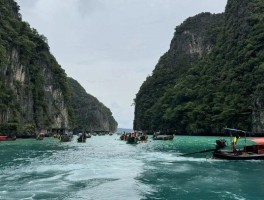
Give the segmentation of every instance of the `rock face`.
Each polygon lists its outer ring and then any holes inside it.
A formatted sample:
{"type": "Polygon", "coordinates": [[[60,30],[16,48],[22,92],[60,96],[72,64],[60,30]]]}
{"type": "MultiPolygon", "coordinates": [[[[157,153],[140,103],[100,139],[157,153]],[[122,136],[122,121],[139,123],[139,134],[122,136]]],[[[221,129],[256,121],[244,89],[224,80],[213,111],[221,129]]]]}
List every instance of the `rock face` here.
{"type": "Polygon", "coordinates": [[[210,53],[215,44],[216,32],[217,27],[221,26],[224,18],[223,14],[214,15],[209,13],[203,13],[190,18],[177,27],[168,52],[165,53],[160,59],[153,72],[152,76],[148,77],[146,81],[142,85],[135,99],[135,112],[134,129],[152,130],[159,129],[153,118],[152,108],[156,104],[158,99],[164,95],[165,91],[175,83],[175,81],[185,74],[188,70],[204,56],[210,53]]]}
{"type": "Polygon", "coordinates": [[[65,72],[56,61],[56,59],[50,54],[48,45],[44,36],[38,34],[35,29],[31,29],[29,25],[21,20],[21,15],[18,13],[19,7],[13,0],[0,0],[1,7],[0,10],[1,17],[0,26],[1,30],[0,49],[0,56],[1,60],[0,65],[0,83],[1,87],[0,92],[1,98],[0,103],[0,120],[1,126],[7,129],[11,123],[15,132],[23,135],[27,131],[28,127],[35,129],[68,128],[70,125],[68,111],[67,80],[65,72]]]}
{"type": "MultiPolygon", "coordinates": [[[[71,106],[71,95],[68,80],[66,74],[54,57],[50,52],[46,37],[41,35],[27,23],[22,21],[19,11],[19,7],[14,0],[0,0],[0,134],[10,134],[14,133],[18,136],[23,136],[27,137],[34,136],[38,129],[65,129],[74,128],[74,115],[71,106]]],[[[100,111],[103,109],[110,113],[112,112],[101,105],[94,104],[90,105],[86,104],[86,106],[93,106],[95,118],[87,124],[106,130],[114,130],[117,125],[113,118],[100,111]],[[114,120],[115,124],[110,123],[114,120]],[[95,121],[98,119],[100,122],[95,121]]]]}
{"type": "MultiPolygon", "coordinates": [[[[18,51],[18,48],[14,47],[9,51],[11,52],[7,56],[7,62],[1,69],[1,80],[3,85],[8,89],[10,93],[8,105],[5,109],[2,109],[0,120],[1,123],[12,121],[16,121],[22,123],[31,123],[35,124],[37,128],[41,128],[48,127],[52,128],[69,127],[69,123],[67,106],[61,86],[56,80],[56,74],[49,68],[49,64],[41,61],[33,64],[22,64],[20,57],[21,52],[18,51]],[[37,71],[35,74],[30,73],[31,67],[35,67],[37,71]],[[33,85],[38,81],[37,86],[33,85]],[[39,80],[35,77],[38,76],[39,80]]],[[[63,70],[57,66],[59,70],[63,70]]]]}
{"type": "Polygon", "coordinates": [[[72,95],[71,106],[73,110],[73,113],[75,117],[74,124],[75,130],[85,131],[105,131],[116,132],[117,128],[117,123],[113,117],[111,111],[100,102],[94,97],[91,95],[86,93],[85,89],[75,80],[71,78],[69,78],[70,90],[72,95]]]}
{"type": "Polygon", "coordinates": [[[218,133],[222,131],[225,126],[257,132],[264,132],[264,116],[263,112],[264,98],[263,99],[264,85],[263,79],[264,73],[264,53],[263,38],[264,26],[263,21],[264,5],[264,1],[258,0],[246,1],[248,0],[229,0],[227,4],[225,13],[217,15],[213,15],[204,13],[188,19],[181,25],[177,27],[169,51],[162,56],[154,70],[152,75],[143,83],[135,99],[135,110],[134,129],[154,130],[161,130],[189,134],[218,133]]]}

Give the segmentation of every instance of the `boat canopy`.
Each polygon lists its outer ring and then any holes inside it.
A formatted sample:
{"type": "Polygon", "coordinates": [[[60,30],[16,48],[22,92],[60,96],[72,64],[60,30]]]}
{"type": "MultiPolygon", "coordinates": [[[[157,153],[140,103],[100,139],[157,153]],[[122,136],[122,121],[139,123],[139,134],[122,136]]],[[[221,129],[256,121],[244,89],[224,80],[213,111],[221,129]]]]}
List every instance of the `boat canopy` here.
{"type": "Polygon", "coordinates": [[[264,137],[260,137],[262,138],[254,138],[250,140],[252,141],[259,145],[264,145],[264,137]]]}

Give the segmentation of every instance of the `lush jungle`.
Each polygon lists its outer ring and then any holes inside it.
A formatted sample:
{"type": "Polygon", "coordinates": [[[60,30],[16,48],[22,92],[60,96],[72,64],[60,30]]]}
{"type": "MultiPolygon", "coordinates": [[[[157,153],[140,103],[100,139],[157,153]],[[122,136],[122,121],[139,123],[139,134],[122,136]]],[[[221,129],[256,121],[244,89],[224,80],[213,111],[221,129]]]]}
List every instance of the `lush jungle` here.
{"type": "Polygon", "coordinates": [[[135,108],[134,129],[150,130],[151,131],[160,130],[185,134],[220,133],[225,126],[233,127],[261,133],[264,132],[264,51],[264,1],[260,0],[228,0],[224,13],[218,14],[203,13],[188,19],[176,28],[174,36],[171,42],[170,48],[160,59],[153,72],[142,85],[135,99],[135,108]]]}

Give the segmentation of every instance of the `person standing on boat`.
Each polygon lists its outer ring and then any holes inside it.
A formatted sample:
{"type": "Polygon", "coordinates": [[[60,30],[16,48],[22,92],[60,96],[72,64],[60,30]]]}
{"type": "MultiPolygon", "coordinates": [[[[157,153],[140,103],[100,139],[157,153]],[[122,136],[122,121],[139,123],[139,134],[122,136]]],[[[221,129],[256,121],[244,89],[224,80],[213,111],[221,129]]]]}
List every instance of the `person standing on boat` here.
{"type": "Polygon", "coordinates": [[[232,146],[233,152],[237,152],[236,146],[237,144],[238,139],[240,138],[238,133],[234,138],[233,136],[232,142],[232,146]]]}

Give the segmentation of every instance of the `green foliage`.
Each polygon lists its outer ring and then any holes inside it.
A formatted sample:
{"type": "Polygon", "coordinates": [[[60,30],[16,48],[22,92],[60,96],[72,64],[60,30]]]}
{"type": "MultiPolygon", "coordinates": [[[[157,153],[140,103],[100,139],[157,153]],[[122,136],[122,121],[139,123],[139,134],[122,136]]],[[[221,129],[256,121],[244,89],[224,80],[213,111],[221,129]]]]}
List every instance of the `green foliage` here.
{"type": "Polygon", "coordinates": [[[10,105],[12,101],[13,96],[13,92],[10,90],[6,88],[2,81],[0,81],[0,112],[4,112],[7,111],[7,108],[12,105],[10,105]]]}
{"type": "Polygon", "coordinates": [[[44,69],[48,70],[54,77],[54,88],[61,90],[63,94],[63,98],[67,105],[70,100],[70,96],[68,83],[66,73],[57,62],[53,55],[49,52],[49,48],[46,37],[40,34],[26,22],[21,21],[21,16],[18,12],[20,8],[14,0],[0,0],[0,75],[1,79],[0,86],[0,111],[12,113],[13,116],[20,121],[24,121],[23,116],[26,114],[21,113],[21,105],[17,102],[20,96],[12,96],[14,92],[21,95],[25,95],[28,97],[33,98],[33,114],[35,125],[39,128],[49,127],[53,120],[48,109],[50,103],[45,96],[45,73],[44,69]],[[14,75],[11,68],[12,62],[18,62],[25,67],[26,80],[23,84],[24,90],[21,89],[21,85],[15,83],[15,88],[7,88],[9,80],[14,75]]]}
{"type": "Polygon", "coordinates": [[[36,134],[36,128],[34,123],[27,123],[26,125],[25,123],[21,129],[21,131],[22,135],[35,136],[36,134]]]}
{"type": "Polygon", "coordinates": [[[11,135],[16,134],[19,129],[19,123],[15,122],[8,122],[6,123],[0,124],[0,134],[3,135],[7,135],[7,136],[11,135]]]}
{"type": "MultiPolygon", "coordinates": [[[[248,1],[244,0],[239,1],[231,0],[228,3],[225,14],[212,17],[210,22],[206,23],[208,26],[202,24],[206,18],[206,14],[199,15],[193,18],[188,19],[180,26],[176,28],[176,32],[172,42],[171,49],[161,59],[153,72],[153,75],[144,82],[135,100],[135,118],[134,129],[161,130],[176,130],[180,133],[187,133],[191,134],[211,132],[217,133],[221,131],[223,127],[227,126],[250,130],[254,129],[252,118],[252,114],[258,112],[264,99],[263,91],[264,63],[264,36],[263,32],[264,28],[263,20],[264,14],[264,2],[259,0],[248,1]],[[188,47],[189,39],[182,36],[190,32],[194,33],[194,38],[198,31],[202,34],[204,41],[211,43],[212,51],[194,59],[185,55],[177,49],[180,45],[183,49],[188,47]],[[223,23],[223,16],[225,16],[225,22],[223,23]],[[154,90],[158,88],[158,93],[154,90]],[[173,52],[173,56],[169,55],[173,52]]],[[[201,43],[201,47],[206,47],[206,43],[201,43]]]]}
{"type": "Polygon", "coordinates": [[[101,103],[94,97],[86,93],[86,92],[79,83],[75,80],[71,78],[68,78],[71,94],[71,102],[70,104],[72,108],[72,112],[71,114],[73,121],[75,131],[76,130],[87,131],[91,131],[95,130],[100,131],[100,130],[111,131],[115,131],[117,127],[117,123],[113,117],[111,111],[101,103]],[[109,130],[105,130],[104,124],[108,124],[109,130]]]}

